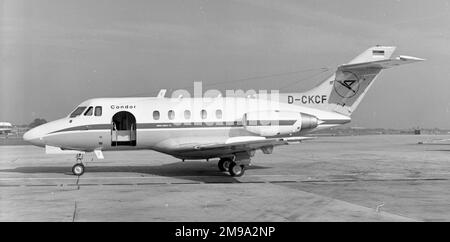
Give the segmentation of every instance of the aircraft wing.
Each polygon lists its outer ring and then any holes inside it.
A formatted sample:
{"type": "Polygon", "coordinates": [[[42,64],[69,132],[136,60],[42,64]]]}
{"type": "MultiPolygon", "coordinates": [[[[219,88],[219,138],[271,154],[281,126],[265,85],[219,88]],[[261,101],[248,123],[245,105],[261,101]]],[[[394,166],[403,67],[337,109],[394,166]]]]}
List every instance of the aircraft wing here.
{"type": "Polygon", "coordinates": [[[220,148],[224,148],[240,150],[242,149],[245,150],[258,149],[264,147],[273,146],[286,145],[290,144],[299,143],[305,140],[314,139],[314,137],[298,137],[276,138],[272,138],[266,139],[268,138],[260,137],[263,139],[248,139],[247,141],[245,137],[235,137],[231,138],[226,142],[222,144],[217,144],[199,145],[193,148],[199,150],[204,150],[220,148]]]}
{"type": "Polygon", "coordinates": [[[231,153],[240,151],[244,151],[264,148],[269,147],[299,143],[306,140],[314,139],[316,137],[291,137],[269,138],[260,137],[252,136],[240,136],[236,137],[229,138],[220,142],[208,142],[207,140],[199,141],[195,142],[195,140],[189,139],[185,139],[186,143],[179,139],[175,140],[171,140],[165,144],[171,144],[170,149],[181,151],[207,151],[212,150],[219,149],[223,151],[227,150],[231,153]]]}

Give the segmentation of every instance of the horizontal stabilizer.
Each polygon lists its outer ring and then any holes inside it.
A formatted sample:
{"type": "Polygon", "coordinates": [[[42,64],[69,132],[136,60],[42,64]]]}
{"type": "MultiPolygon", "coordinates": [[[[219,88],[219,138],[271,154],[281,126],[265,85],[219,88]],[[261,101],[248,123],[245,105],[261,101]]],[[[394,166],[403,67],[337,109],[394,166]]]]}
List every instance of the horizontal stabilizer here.
{"type": "Polygon", "coordinates": [[[374,69],[387,69],[392,67],[416,62],[422,61],[426,60],[421,58],[406,56],[399,56],[399,57],[392,59],[388,59],[376,61],[367,62],[352,64],[346,64],[339,66],[338,70],[346,70],[361,69],[365,69],[365,68],[369,69],[373,68],[374,69]]]}

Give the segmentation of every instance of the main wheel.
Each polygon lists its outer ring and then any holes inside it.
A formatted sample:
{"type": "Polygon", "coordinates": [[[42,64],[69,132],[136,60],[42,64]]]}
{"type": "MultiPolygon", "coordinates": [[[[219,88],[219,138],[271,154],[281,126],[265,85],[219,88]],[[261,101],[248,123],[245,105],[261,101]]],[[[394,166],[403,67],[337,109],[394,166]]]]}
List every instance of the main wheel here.
{"type": "Polygon", "coordinates": [[[83,174],[85,170],[85,168],[83,164],[82,163],[78,163],[76,164],[72,167],[72,171],[74,175],[79,176],[83,175],[83,174]]]}
{"type": "Polygon", "coordinates": [[[243,175],[245,171],[245,166],[240,164],[236,164],[235,162],[231,162],[231,163],[228,170],[229,170],[230,175],[234,177],[239,177],[243,175]]]}
{"type": "Polygon", "coordinates": [[[218,163],[219,170],[222,171],[228,171],[228,169],[230,165],[231,162],[233,162],[229,159],[225,158],[226,159],[220,159],[218,163]]]}

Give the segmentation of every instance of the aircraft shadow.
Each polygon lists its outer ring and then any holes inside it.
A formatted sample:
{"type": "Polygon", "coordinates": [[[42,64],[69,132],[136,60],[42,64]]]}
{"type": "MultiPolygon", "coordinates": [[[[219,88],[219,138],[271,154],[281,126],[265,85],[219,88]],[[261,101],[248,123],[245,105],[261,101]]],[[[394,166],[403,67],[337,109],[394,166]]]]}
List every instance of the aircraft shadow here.
{"type": "MultiPolygon", "coordinates": [[[[136,173],[136,175],[143,174],[152,175],[175,178],[179,177],[181,179],[207,183],[239,183],[239,180],[230,176],[227,172],[218,171],[217,162],[204,162],[188,161],[186,162],[179,162],[155,166],[116,166],[98,165],[90,163],[86,164],[85,174],[92,173],[136,173]]],[[[24,167],[19,167],[12,169],[6,169],[0,170],[0,172],[29,173],[29,174],[42,173],[56,173],[65,174],[72,177],[71,166],[26,166],[24,167]]],[[[246,169],[248,170],[261,169],[268,169],[271,167],[267,167],[252,165],[246,169]]]]}

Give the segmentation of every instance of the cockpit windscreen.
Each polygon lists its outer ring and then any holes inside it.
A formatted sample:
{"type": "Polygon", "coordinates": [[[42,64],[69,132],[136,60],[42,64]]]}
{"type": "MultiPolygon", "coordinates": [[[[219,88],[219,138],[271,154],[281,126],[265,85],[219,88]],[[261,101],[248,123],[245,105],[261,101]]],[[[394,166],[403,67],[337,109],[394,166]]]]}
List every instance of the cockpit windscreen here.
{"type": "Polygon", "coordinates": [[[77,107],[70,115],[70,118],[73,118],[78,116],[87,108],[84,106],[79,106],[81,107],[77,107]]]}

